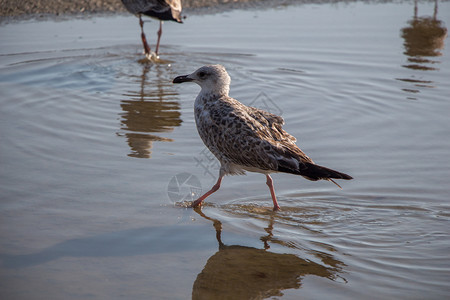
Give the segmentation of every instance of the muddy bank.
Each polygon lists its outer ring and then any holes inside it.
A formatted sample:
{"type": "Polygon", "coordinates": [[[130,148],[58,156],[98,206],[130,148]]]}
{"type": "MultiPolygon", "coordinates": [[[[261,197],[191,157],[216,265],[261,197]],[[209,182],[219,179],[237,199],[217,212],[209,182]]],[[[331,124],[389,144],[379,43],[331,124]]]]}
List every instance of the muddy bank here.
{"type": "MultiPolygon", "coordinates": [[[[63,0],[0,0],[0,16],[5,17],[17,17],[27,15],[64,15],[69,14],[92,13],[124,12],[126,11],[120,0],[81,0],[77,1],[63,0]]],[[[258,2],[262,2],[257,0],[187,0],[182,1],[183,7],[187,9],[192,8],[212,7],[224,4],[258,2]]]]}
{"type": "MultiPolygon", "coordinates": [[[[66,0],[0,0],[0,19],[17,19],[49,16],[72,15],[77,15],[101,13],[122,13],[126,11],[120,0],[80,0],[76,1],[66,0]]],[[[248,8],[265,6],[271,7],[288,5],[294,3],[333,3],[342,2],[347,3],[361,1],[363,0],[182,0],[183,9],[186,14],[216,12],[222,10],[237,8],[248,8]]],[[[390,0],[370,0],[364,2],[393,2],[390,0]]]]}

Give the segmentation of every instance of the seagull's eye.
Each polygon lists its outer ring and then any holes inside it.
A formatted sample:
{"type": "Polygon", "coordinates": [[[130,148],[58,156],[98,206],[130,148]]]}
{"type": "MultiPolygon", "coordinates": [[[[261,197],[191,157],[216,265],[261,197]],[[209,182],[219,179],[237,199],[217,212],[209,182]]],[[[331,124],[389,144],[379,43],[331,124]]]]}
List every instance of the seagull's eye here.
{"type": "Polygon", "coordinates": [[[202,71],[203,72],[199,72],[198,75],[200,78],[204,78],[206,75],[206,73],[202,71]]]}

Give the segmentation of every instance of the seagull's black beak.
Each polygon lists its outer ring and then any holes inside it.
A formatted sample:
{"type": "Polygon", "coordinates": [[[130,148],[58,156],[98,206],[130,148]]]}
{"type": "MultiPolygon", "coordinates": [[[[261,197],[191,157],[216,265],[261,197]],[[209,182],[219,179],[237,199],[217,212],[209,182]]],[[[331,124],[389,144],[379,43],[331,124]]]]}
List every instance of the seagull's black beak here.
{"type": "Polygon", "coordinates": [[[182,75],[184,76],[179,76],[175,78],[174,77],[173,83],[180,83],[193,81],[193,79],[187,76],[190,76],[188,75],[182,75]]]}

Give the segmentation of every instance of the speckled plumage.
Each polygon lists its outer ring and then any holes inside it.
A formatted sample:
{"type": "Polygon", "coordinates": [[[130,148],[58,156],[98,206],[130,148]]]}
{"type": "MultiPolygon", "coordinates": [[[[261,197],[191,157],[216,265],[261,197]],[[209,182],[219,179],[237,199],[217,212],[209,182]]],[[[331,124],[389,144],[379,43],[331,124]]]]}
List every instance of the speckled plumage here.
{"type": "MultiPolygon", "coordinates": [[[[200,94],[195,103],[195,119],[199,134],[205,144],[221,163],[223,174],[243,174],[244,170],[255,171],[263,173],[270,173],[278,170],[278,159],[284,159],[282,149],[294,145],[295,139],[284,131],[281,127],[284,123],[282,118],[258,109],[246,106],[231,97],[225,96],[217,97],[214,102],[207,96],[200,94]]],[[[301,153],[302,159],[310,160],[307,156],[301,153]]]]}
{"type": "Polygon", "coordinates": [[[221,163],[220,178],[213,189],[197,200],[193,205],[199,205],[208,196],[219,188],[221,180],[224,175],[232,175],[243,174],[247,171],[263,173],[267,176],[267,183],[271,191],[275,211],[279,209],[273,189],[272,182],[269,174],[275,172],[282,172],[300,175],[310,180],[324,179],[333,181],[331,178],[346,179],[351,179],[351,176],[317,165],[295,144],[296,139],[281,128],[284,123],[283,118],[259,109],[247,106],[228,96],[231,79],[223,66],[219,65],[209,65],[201,68],[189,75],[181,76],[174,79],[174,83],[192,81],[198,83],[202,89],[195,101],[194,111],[197,128],[200,136],[205,144],[221,163]]]}

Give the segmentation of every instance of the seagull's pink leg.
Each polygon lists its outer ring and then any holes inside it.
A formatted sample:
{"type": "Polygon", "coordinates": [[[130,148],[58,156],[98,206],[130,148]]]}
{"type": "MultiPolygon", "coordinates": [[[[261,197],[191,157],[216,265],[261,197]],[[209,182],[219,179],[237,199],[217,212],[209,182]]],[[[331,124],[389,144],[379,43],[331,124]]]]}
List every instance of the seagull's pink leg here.
{"type": "Polygon", "coordinates": [[[196,207],[202,204],[203,200],[205,199],[212,194],[217,191],[220,187],[222,179],[224,175],[220,175],[216,183],[211,189],[211,190],[206,193],[202,196],[193,202],[192,207],[196,207]]]}
{"type": "Polygon", "coordinates": [[[141,29],[141,38],[143,43],[144,51],[146,55],[150,54],[151,50],[150,47],[147,42],[145,34],[143,28],[144,23],[141,17],[141,14],[139,14],[139,22],[141,29]]]}
{"type": "Polygon", "coordinates": [[[270,191],[274,206],[273,210],[276,211],[277,211],[281,210],[279,205],[278,204],[275,193],[273,185],[273,181],[269,174],[266,174],[266,178],[267,178],[266,184],[267,184],[270,190],[270,191]]]}
{"type": "Polygon", "coordinates": [[[160,40],[162,33],[162,23],[164,22],[160,21],[160,27],[158,31],[157,30],[158,37],[156,47],[156,55],[158,55],[159,49],[160,40]]]}

